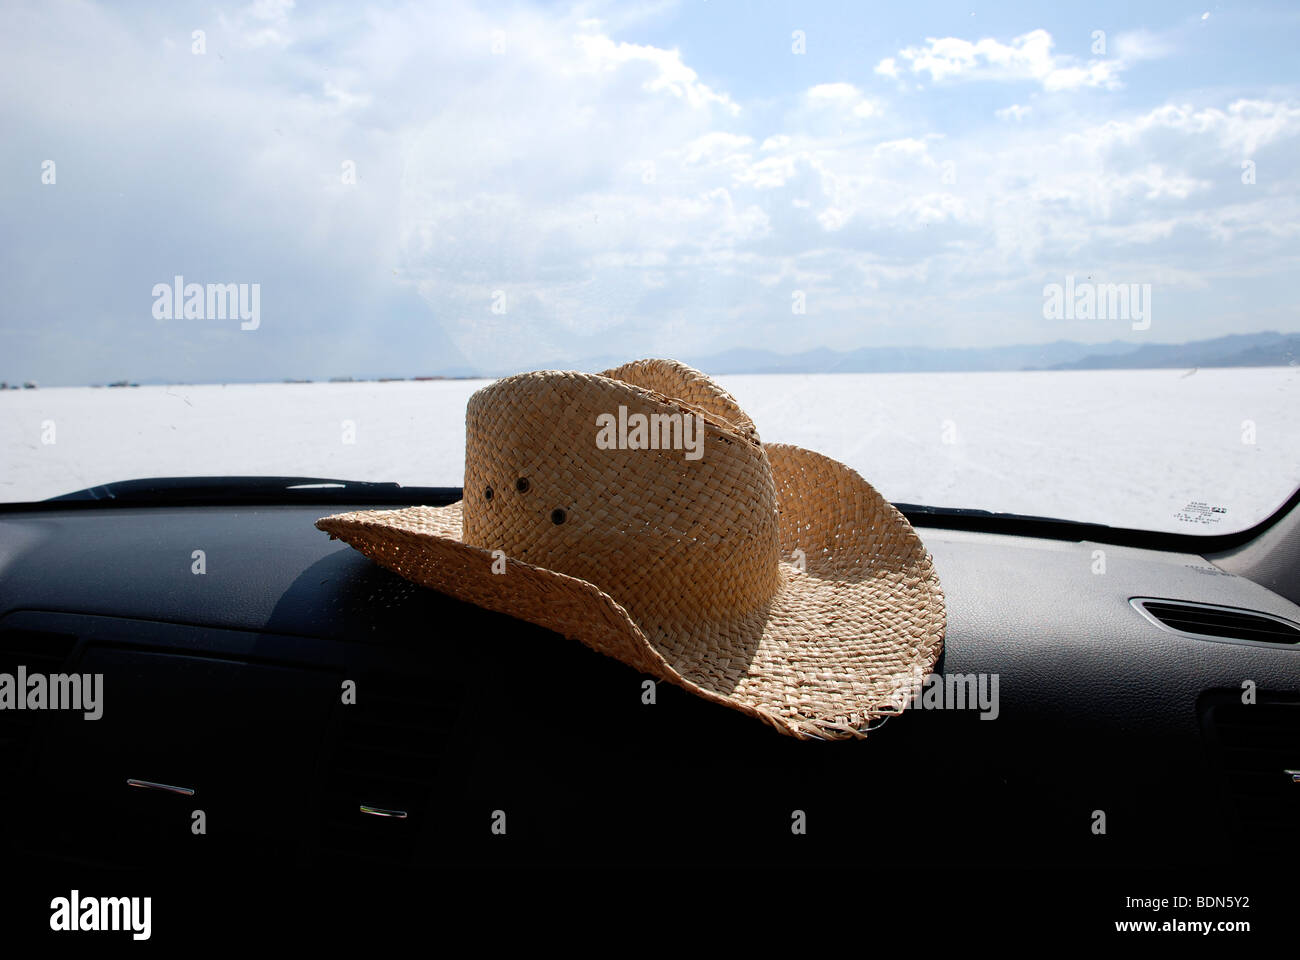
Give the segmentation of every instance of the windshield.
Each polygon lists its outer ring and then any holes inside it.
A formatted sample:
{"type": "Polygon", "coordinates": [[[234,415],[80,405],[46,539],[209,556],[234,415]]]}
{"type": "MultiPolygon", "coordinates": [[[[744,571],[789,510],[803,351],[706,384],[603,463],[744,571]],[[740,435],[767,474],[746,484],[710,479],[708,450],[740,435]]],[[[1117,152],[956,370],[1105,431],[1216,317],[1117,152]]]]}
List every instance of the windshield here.
{"type": "Polygon", "coordinates": [[[848,463],[894,502],[1009,512],[1154,530],[1220,535],[1261,522],[1300,485],[1300,321],[1296,314],[1300,12],[1287,2],[1234,8],[1108,3],[1060,7],[692,2],[312,5],[262,0],[250,4],[15,4],[1,36],[5,232],[0,241],[0,502],[38,500],[101,483],[156,476],[324,476],[428,486],[461,484],[466,400],[493,377],[546,367],[597,372],[640,357],[673,357],[714,376],[751,415],[763,440],[796,443],[848,463]]]}

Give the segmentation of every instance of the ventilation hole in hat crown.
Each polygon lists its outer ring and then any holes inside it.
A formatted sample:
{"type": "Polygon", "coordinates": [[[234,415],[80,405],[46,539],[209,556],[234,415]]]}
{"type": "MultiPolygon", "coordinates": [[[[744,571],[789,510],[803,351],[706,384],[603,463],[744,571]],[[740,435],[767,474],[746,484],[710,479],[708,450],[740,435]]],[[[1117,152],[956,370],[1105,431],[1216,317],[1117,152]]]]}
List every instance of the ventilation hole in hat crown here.
{"type": "Polygon", "coordinates": [[[530,483],[527,477],[519,477],[516,481],[515,485],[518,492],[523,493],[529,491],[530,483]]]}
{"type": "Polygon", "coordinates": [[[551,519],[554,524],[558,525],[564,523],[566,519],[566,512],[560,508],[555,508],[551,514],[551,519]]]}
{"type": "Polygon", "coordinates": [[[494,496],[493,490],[490,486],[486,486],[484,493],[484,498],[490,501],[494,496]]]}

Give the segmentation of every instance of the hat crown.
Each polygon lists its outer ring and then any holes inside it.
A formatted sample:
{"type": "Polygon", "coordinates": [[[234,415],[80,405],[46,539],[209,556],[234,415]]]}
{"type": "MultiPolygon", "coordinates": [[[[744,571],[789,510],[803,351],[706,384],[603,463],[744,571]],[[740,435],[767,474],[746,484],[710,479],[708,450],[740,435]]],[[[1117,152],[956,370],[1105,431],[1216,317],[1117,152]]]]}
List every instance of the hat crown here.
{"type": "Polygon", "coordinates": [[[751,422],[728,395],[701,374],[702,383],[678,378],[690,368],[664,361],[642,361],[613,371],[654,387],[605,376],[547,370],[505,378],[473,394],[467,408],[463,537],[467,543],[596,584],[636,617],[652,605],[657,615],[673,621],[748,615],[770,600],[780,586],[778,514],[771,466],[751,422]],[[689,393],[690,401],[667,393],[689,393]]]}

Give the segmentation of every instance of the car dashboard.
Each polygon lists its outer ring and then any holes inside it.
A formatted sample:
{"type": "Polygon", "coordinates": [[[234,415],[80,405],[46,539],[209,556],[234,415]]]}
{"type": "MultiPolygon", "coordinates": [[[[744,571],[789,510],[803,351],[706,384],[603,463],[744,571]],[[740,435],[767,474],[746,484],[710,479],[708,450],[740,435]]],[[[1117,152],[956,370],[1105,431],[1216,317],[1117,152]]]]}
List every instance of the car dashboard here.
{"type": "Polygon", "coordinates": [[[801,742],[638,672],[549,631],[466,605],[397,577],[312,526],[321,515],[366,506],[309,504],[56,508],[0,514],[0,669],[103,676],[100,716],[18,709],[0,714],[0,830],[5,848],[35,864],[118,868],[244,864],[403,866],[620,863],[774,865],[911,862],[934,843],[978,855],[981,864],[1204,865],[1295,842],[1300,753],[1300,647],[1284,626],[1300,620],[1297,604],[1196,554],[1113,544],[918,525],[947,597],[947,633],[936,673],[950,686],[850,742],[801,742]],[[1160,602],[1251,612],[1278,619],[1277,632],[1214,638],[1159,621],[1160,602]]]}

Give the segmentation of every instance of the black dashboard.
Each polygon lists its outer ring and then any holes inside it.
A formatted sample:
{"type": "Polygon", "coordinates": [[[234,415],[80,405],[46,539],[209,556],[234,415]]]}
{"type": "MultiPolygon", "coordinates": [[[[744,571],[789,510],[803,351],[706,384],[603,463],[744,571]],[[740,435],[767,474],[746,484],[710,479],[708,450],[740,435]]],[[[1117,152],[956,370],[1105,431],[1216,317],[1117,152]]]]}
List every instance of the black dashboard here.
{"type": "Polygon", "coordinates": [[[313,521],[346,506],[292,505],[45,508],[0,514],[0,673],[26,669],[104,677],[98,720],[65,711],[0,711],[0,844],[34,864],[57,868],[221,864],[394,867],[513,864],[812,865],[858,858],[883,866],[917,856],[918,837],[977,851],[983,865],[1207,865],[1300,839],[1291,770],[1300,770],[1300,646],[1287,633],[1216,639],[1162,626],[1132,602],[1141,597],[1252,611],[1295,623],[1300,606],[1191,552],[918,525],[948,598],[948,628],[938,674],[996,684],[993,706],[908,710],[854,743],[800,742],[662,683],[649,704],[639,673],[550,632],[468,606],[401,579],[315,529],[313,521]]]}

